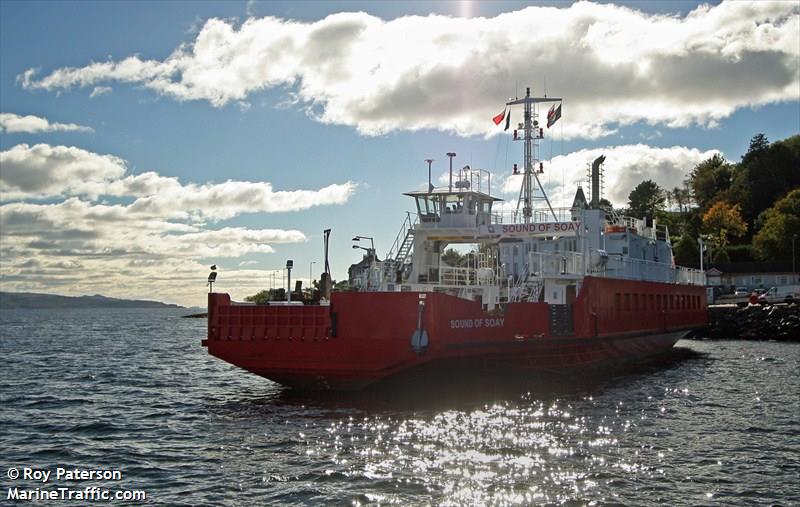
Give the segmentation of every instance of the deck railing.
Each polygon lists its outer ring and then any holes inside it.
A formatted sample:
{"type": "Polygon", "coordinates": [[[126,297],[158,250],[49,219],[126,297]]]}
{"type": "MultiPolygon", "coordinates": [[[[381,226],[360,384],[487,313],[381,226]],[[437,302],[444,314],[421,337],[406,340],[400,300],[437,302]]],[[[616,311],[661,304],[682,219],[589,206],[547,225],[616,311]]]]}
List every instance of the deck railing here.
{"type": "Polygon", "coordinates": [[[705,274],[699,270],[639,259],[634,259],[613,254],[608,256],[607,261],[602,264],[592,265],[590,256],[585,259],[582,253],[576,252],[530,252],[528,269],[532,276],[542,278],[553,276],[582,276],[586,275],[652,281],[668,283],[676,283],[696,285],[705,285],[705,274]]]}
{"type": "MultiPolygon", "coordinates": [[[[572,220],[572,212],[571,208],[561,207],[559,208],[553,208],[556,217],[556,221],[549,209],[537,209],[533,210],[533,215],[530,222],[539,223],[545,223],[557,221],[560,222],[568,222],[572,220]]],[[[502,211],[496,211],[492,213],[492,223],[497,224],[505,224],[524,223],[524,218],[521,209],[519,212],[511,210],[504,210],[502,211]]]]}

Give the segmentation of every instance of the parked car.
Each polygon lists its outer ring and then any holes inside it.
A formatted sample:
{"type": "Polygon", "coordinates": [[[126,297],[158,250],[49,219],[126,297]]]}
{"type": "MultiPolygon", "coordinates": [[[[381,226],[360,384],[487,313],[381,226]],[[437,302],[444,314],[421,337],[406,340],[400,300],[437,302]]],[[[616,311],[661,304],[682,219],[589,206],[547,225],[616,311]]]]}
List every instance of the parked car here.
{"type": "Polygon", "coordinates": [[[737,287],[734,292],[734,296],[746,296],[750,294],[750,291],[745,287],[737,287]]]}
{"type": "Polygon", "coordinates": [[[786,303],[790,303],[795,302],[800,303],[800,285],[792,285],[794,286],[772,287],[764,293],[758,296],[759,303],[763,304],[786,303]]]}
{"type": "Polygon", "coordinates": [[[761,288],[758,288],[753,290],[753,292],[757,295],[761,295],[766,293],[768,291],[765,289],[761,288]]]}

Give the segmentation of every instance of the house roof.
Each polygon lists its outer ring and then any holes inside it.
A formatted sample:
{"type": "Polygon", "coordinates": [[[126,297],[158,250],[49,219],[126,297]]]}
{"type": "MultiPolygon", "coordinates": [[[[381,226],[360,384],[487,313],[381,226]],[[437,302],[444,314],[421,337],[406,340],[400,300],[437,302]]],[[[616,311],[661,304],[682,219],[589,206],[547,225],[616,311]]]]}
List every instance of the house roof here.
{"type": "Polygon", "coordinates": [[[747,274],[770,273],[792,273],[792,262],[738,262],[736,263],[714,263],[711,268],[707,270],[707,274],[747,274]],[[720,273],[712,273],[713,270],[716,270],[720,273]]]}

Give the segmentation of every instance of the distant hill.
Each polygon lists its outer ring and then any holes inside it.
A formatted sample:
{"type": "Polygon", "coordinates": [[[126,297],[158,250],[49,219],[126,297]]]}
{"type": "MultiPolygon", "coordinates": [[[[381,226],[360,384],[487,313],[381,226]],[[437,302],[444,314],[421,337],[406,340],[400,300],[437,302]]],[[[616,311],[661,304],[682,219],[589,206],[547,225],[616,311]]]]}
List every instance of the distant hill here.
{"type": "Polygon", "coordinates": [[[111,298],[100,295],[72,297],[48,294],[0,292],[0,308],[7,309],[43,309],[66,308],[184,308],[177,305],[145,300],[131,300],[111,298]]]}

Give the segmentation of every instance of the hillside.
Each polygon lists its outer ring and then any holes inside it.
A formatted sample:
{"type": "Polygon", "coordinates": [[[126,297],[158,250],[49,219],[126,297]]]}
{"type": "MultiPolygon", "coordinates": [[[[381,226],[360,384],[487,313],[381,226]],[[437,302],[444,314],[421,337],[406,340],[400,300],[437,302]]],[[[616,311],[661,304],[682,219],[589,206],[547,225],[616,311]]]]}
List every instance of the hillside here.
{"type": "Polygon", "coordinates": [[[72,297],[48,294],[0,292],[0,309],[44,309],[67,308],[182,308],[181,306],[146,300],[131,300],[111,298],[100,295],[72,297]]]}

